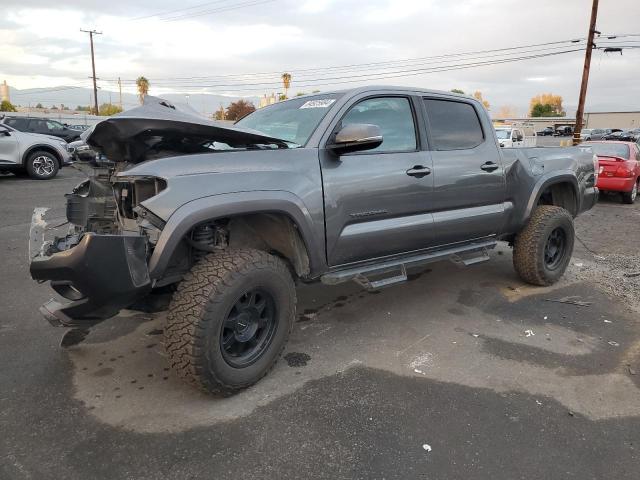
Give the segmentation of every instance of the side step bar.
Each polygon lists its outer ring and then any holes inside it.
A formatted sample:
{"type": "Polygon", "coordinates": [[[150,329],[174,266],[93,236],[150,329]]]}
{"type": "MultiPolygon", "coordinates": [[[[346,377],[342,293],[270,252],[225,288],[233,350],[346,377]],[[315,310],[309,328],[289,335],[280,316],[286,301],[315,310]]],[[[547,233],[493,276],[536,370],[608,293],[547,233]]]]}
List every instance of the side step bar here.
{"type": "Polygon", "coordinates": [[[334,285],[353,280],[367,289],[376,289],[407,281],[407,268],[414,267],[443,260],[450,260],[459,265],[468,266],[489,260],[488,250],[495,248],[497,241],[489,240],[443,250],[417,254],[385,260],[378,263],[347,268],[325,274],[321,278],[321,282],[328,285],[334,285]],[[370,281],[369,276],[379,276],[386,274],[393,275],[370,281]]]}

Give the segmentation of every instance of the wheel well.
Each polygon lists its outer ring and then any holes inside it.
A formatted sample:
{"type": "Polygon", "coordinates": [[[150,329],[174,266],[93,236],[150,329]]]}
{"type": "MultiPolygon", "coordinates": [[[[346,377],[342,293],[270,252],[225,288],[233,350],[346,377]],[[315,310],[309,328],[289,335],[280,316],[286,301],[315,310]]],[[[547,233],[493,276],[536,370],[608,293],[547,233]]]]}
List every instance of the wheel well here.
{"type": "Polygon", "coordinates": [[[578,207],[576,194],[573,185],[568,182],[560,182],[547,186],[541,194],[538,201],[538,205],[552,205],[561,207],[570,212],[574,217],[577,215],[578,207]]]}
{"type": "Polygon", "coordinates": [[[198,244],[193,242],[195,232],[204,225],[208,225],[214,228],[217,233],[211,238],[215,239],[212,248],[207,250],[230,248],[253,248],[265,251],[279,256],[287,261],[297,276],[306,278],[310,272],[310,264],[307,249],[298,228],[293,220],[285,214],[279,213],[259,213],[214,220],[197,225],[186,235],[187,243],[193,247],[198,244]]]}
{"type": "Polygon", "coordinates": [[[27,150],[23,156],[23,166],[26,166],[26,162],[29,156],[35,151],[44,151],[53,155],[56,159],[60,168],[62,168],[62,160],[58,152],[52,147],[45,145],[38,145],[31,147],[27,150]]]}

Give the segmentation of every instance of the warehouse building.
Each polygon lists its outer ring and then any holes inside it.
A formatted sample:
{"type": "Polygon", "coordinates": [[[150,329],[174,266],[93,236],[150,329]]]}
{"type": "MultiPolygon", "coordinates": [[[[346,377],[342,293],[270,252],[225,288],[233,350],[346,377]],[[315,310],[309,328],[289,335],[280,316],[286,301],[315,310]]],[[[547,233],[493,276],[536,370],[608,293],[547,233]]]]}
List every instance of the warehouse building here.
{"type": "Polygon", "coordinates": [[[585,128],[617,128],[625,130],[630,129],[640,128],[640,111],[624,111],[620,112],[589,112],[584,114],[585,122],[585,128]]]}

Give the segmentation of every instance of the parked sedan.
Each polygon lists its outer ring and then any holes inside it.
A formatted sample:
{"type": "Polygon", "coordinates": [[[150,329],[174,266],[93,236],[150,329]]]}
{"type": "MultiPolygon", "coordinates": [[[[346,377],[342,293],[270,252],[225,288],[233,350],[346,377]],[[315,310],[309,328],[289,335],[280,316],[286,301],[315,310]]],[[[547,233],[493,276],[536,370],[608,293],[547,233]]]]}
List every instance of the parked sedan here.
{"type": "Polygon", "coordinates": [[[77,130],[73,130],[59,122],[50,119],[44,118],[18,117],[5,117],[0,122],[5,124],[21,132],[34,133],[58,137],[68,142],[77,140],[82,132],[77,130]]]}
{"type": "Polygon", "coordinates": [[[614,132],[604,137],[605,140],[610,140],[628,142],[638,142],[640,139],[640,129],[635,130],[621,131],[614,132]]]}
{"type": "Polygon", "coordinates": [[[582,147],[590,147],[598,158],[599,166],[597,186],[601,191],[616,192],[621,192],[624,203],[633,204],[637,196],[640,180],[640,148],[638,144],[633,142],[603,141],[583,142],[582,147]]]}
{"type": "Polygon", "coordinates": [[[538,132],[537,133],[538,136],[553,136],[554,134],[554,128],[549,126],[550,127],[546,127],[542,130],[538,132]]]}

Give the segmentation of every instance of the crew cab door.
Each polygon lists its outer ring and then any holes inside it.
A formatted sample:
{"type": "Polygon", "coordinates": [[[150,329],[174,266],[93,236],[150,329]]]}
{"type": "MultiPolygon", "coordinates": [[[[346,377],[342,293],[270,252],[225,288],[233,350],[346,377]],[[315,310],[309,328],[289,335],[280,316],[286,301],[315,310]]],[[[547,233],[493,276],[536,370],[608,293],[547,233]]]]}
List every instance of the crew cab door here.
{"type": "Polygon", "coordinates": [[[427,123],[426,127],[432,156],[434,189],[432,203],[437,245],[441,246],[499,234],[505,218],[505,179],[501,154],[492,133],[492,127],[487,114],[472,101],[442,97],[424,97],[423,101],[427,123]]]}
{"type": "Polygon", "coordinates": [[[374,124],[381,128],[383,143],[376,149],[340,155],[320,146],[320,157],[323,180],[326,230],[326,249],[328,264],[334,266],[377,258],[432,246],[435,240],[431,210],[431,198],[433,187],[431,155],[424,147],[424,137],[420,134],[423,118],[418,113],[419,104],[411,96],[383,94],[357,97],[341,109],[325,140],[325,146],[345,124],[374,124]]]}

